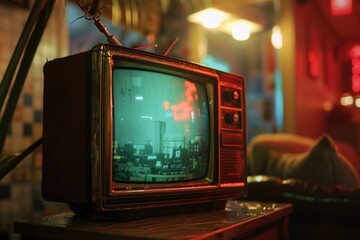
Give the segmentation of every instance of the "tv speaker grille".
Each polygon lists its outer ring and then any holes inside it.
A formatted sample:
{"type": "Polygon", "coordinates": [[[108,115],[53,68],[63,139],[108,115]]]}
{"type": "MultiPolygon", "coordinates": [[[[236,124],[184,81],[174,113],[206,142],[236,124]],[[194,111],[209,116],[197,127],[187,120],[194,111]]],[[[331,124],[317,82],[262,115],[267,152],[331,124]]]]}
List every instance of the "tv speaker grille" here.
{"type": "Polygon", "coordinates": [[[220,183],[222,184],[227,183],[244,182],[245,174],[245,161],[244,154],[242,150],[235,150],[221,149],[220,154],[220,183]]]}

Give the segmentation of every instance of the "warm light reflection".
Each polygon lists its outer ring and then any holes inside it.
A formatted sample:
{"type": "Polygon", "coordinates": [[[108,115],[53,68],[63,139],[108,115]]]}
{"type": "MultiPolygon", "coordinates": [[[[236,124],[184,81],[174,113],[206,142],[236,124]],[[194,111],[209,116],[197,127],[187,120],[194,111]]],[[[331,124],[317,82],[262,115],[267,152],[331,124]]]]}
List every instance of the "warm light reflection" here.
{"type": "Polygon", "coordinates": [[[237,40],[245,40],[249,37],[251,33],[260,31],[263,27],[259,24],[245,19],[239,19],[229,13],[219,10],[215,8],[208,8],[201,11],[195,13],[188,16],[188,20],[191,22],[203,25],[205,28],[212,29],[219,29],[219,30],[232,35],[237,40]]]}
{"type": "MultiPolygon", "coordinates": [[[[194,109],[194,101],[198,101],[198,96],[196,87],[194,83],[187,81],[186,80],[184,84],[185,86],[185,93],[184,91],[185,100],[173,105],[172,105],[167,101],[163,101],[163,106],[165,110],[170,110],[172,111],[172,115],[174,120],[177,121],[188,119],[190,119],[194,120],[194,116],[195,116],[193,111],[194,109]]],[[[200,115],[200,112],[197,113],[200,115]]]]}
{"type": "Polygon", "coordinates": [[[355,95],[354,100],[354,105],[358,108],[360,108],[360,95],[358,94],[359,95],[355,95]]]}
{"type": "MultiPolygon", "coordinates": [[[[262,26],[254,22],[243,19],[239,19],[235,21],[230,21],[223,24],[221,28],[221,30],[229,34],[234,34],[234,32],[244,32],[242,33],[248,32],[249,36],[252,33],[260,31],[262,28],[262,26]]],[[[234,36],[233,37],[236,39],[234,36]]]]}
{"type": "Polygon", "coordinates": [[[309,70],[310,74],[312,77],[317,78],[319,77],[321,73],[320,71],[321,67],[320,64],[321,64],[319,59],[320,59],[319,53],[317,51],[311,50],[308,53],[309,70]]]}
{"type": "Polygon", "coordinates": [[[352,58],[356,57],[360,57],[360,44],[356,44],[355,46],[354,44],[350,50],[350,55],[352,58]]]}
{"type": "Polygon", "coordinates": [[[328,112],[330,112],[333,108],[334,107],[332,102],[330,101],[325,101],[323,104],[323,109],[328,112]]]}
{"type": "Polygon", "coordinates": [[[360,96],[357,96],[355,99],[354,103],[357,108],[360,108],[360,96]]]}
{"type": "Polygon", "coordinates": [[[275,25],[272,30],[272,34],[271,39],[272,45],[277,49],[281,49],[283,44],[283,41],[280,27],[276,25],[275,25]]]}
{"type": "Polygon", "coordinates": [[[360,46],[358,45],[354,45],[350,50],[351,59],[352,69],[351,68],[352,76],[352,91],[356,93],[360,92],[360,46]]]}
{"type": "Polygon", "coordinates": [[[249,39],[250,35],[250,28],[248,24],[245,23],[247,22],[240,22],[236,24],[235,24],[232,29],[232,35],[235,40],[243,41],[249,39]]]}
{"type": "Polygon", "coordinates": [[[230,14],[227,13],[223,11],[213,8],[208,8],[201,11],[195,13],[189,16],[188,19],[189,21],[197,23],[201,23],[205,28],[212,29],[218,28],[223,21],[230,17],[230,14]]]}
{"type": "Polygon", "coordinates": [[[331,0],[331,12],[333,16],[337,16],[351,14],[352,12],[353,5],[352,0],[331,0]]]}
{"type": "Polygon", "coordinates": [[[210,13],[209,16],[208,16],[204,19],[202,21],[204,27],[210,29],[214,29],[219,27],[221,23],[222,19],[217,15],[214,14],[213,17],[210,13]]]}
{"type": "Polygon", "coordinates": [[[344,106],[349,106],[353,104],[354,102],[354,100],[351,94],[347,93],[345,93],[345,95],[344,93],[340,99],[340,104],[344,106]]]}

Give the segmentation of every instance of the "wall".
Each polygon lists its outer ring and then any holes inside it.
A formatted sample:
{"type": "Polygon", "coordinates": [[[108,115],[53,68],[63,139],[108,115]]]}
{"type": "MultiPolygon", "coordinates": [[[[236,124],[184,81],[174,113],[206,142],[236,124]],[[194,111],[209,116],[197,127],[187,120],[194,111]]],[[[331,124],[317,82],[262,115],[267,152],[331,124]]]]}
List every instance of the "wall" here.
{"type": "MultiPolygon", "coordinates": [[[[12,154],[27,147],[31,143],[41,137],[42,133],[42,95],[43,83],[42,68],[47,59],[51,59],[67,55],[68,40],[66,27],[64,1],[56,1],[53,12],[36,53],[23,89],[5,145],[4,155],[12,154]]],[[[41,196],[40,190],[41,174],[41,149],[38,149],[35,153],[27,158],[0,182],[0,239],[6,239],[9,237],[13,239],[19,238],[12,233],[13,221],[33,217],[53,212],[66,207],[60,204],[59,205],[44,201],[41,196]]],[[[9,61],[28,16],[30,9],[2,2],[0,4],[0,76],[3,76],[9,61]]]]}
{"type": "Polygon", "coordinates": [[[321,14],[314,5],[314,1],[303,1],[305,3],[300,3],[301,1],[294,1],[295,25],[295,68],[294,85],[295,103],[294,108],[296,109],[294,129],[295,133],[312,137],[317,137],[325,131],[325,127],[327,111],[324,109],[339,101],[341,89],[341,81],[340,72],[341,62],[337,57],[338,41],[334,38],[330,27],[321,14]]]}

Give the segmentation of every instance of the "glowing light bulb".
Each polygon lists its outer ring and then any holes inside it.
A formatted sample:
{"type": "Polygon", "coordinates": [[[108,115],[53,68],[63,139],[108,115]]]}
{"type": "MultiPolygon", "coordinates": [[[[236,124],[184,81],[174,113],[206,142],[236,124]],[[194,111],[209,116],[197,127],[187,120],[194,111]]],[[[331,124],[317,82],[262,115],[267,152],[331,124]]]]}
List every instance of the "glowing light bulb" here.
{"type": "Polygon", "coordinates": [[[353,98],[349,93],[345,93],[345,95],[344,93],[340,99],[340,104],[344,106],[349,106],[353,104],[354,103],[354,99],[353,98]]]}
{"type": "Polygon", "coordinates": [[[354,105],[358,108],[360,108],[360,96],[358,93],[354,98],[354,105]]]}
{"type": "Polygon", "coordinates": [[[243,41],[249,39],[250,35],[250,26],[244,22],[241,22],[235,25],[234,26],[232,30],[232,35],[235,40],[243,41]]]}
{"type": "Polygon", "coordinates": [[[231,16],[230,14],[215,8],[208,8],[190,15],[188,18],[189,21],[202,24],[205,28],[212,29],[218,28],[221,24],[221,23],[227,19],[231,16]]]}
{"type": "Polygon", "coordinates": [[[213,18],[210,16],[208,16],[204,19],[202,21],[204,27],[210,29],[214,29],[220,26],[221,20],[222,19],[217,18],[216,19],[216,15],[214,15],[215,17],[213,18]]]}
{"type": "Polygon", "coordinates": [[[218,11],[213,10],[205,13],[202,19],[202,23],[204,27],[210,29],[214,29],[219,27],[224,18],[223,15],[218,12],[218,11]]]}
{"type": "Polygon", "coordinates": [[[272,45],[277,49],[281,49],[283,44],[283,41],[281,31],[279,26],[274,26],[272,30],[272,34],[271,39],[272,45]]]}
{"type": "Polygon", "coordinates": [[[355,101],[355,106],[358,108],[360,108],[360,98],[356,98],[355,101]]]}

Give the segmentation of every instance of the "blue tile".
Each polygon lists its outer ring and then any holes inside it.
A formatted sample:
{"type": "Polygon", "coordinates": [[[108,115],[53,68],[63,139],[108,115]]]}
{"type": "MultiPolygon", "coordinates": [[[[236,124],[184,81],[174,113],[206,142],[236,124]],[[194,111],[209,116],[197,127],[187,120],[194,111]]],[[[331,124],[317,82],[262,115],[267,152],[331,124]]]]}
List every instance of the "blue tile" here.
{"type": "Polygon", "coordinates": [[[33,96],[28,94],[24,94],[23,96],[23,100],[24,106],[26,106],[31,107],[33,104],[33,96]]]}
{"type": "Polygon", "coordinates": [[[11,186],[9,185],[0,185],[0,199],[10,199],[11,191],[11,186]]]}
{"type": "Polygon", "coordinates": [[[33,131],[32,124],[26,123],[24,123],[23,128],[24,126],[23,131],[23,135],[27,137],[29,137],[33,136],[33,131]]]}
{"type": "Polygon", "coordinates": [[[41,123],[42,121],[42,111],[38,110],[34,110],[34,122],[37,123],[41,123]]]}

